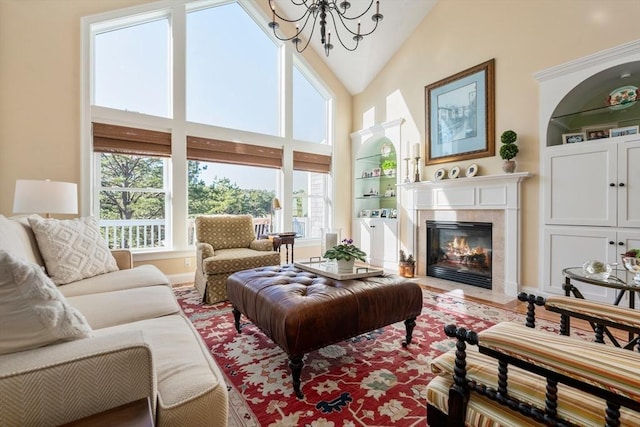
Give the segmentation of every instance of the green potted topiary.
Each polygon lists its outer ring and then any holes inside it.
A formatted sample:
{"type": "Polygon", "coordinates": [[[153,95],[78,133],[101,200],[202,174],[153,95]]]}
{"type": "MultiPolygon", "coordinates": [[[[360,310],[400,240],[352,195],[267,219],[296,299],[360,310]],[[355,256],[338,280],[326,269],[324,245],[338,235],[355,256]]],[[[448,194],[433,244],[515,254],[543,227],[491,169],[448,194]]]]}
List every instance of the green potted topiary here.
{"type": "Polygon", "coordinates": [[[503,171],[507,173],[513,173],[516,167],[516,163],[513,159],[517,155],[519,151],[519,147],[515,143],[517,139],[517,134],[512,130],[507,130],[502,133],[501,138],[502,145],[499,151],[501,158],[506,161],[503,164],[503,171]]]}

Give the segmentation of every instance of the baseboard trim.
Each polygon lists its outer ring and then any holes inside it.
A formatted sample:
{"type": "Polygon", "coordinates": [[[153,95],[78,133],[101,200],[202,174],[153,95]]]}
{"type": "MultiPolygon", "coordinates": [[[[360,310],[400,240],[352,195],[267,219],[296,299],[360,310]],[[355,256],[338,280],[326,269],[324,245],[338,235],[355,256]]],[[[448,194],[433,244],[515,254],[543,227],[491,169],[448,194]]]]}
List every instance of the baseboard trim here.
{"type": "Polygon", "coordinates": [[[172,286],[180,284],[191,283],[193,283],[194,279],[194,274],[193,272],[191,273],[185,273],[169,275],[167,276],[172,286]]]}

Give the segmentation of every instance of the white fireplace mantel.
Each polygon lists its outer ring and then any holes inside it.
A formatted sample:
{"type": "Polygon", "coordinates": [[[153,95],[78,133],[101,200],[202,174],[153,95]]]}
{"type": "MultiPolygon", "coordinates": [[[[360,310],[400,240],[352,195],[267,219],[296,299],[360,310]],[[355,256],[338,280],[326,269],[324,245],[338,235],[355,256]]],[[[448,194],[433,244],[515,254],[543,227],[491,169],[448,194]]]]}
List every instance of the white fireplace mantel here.
{"type": "Polygon", "coordinates": [[[528,172],[505,174],[409,183],[398,185],[406,192],[402,202],[411,221],[406,221],[407,229],[405,235],[414,241],[407,241],[407,247],[413,247],[417,257],[424,258],[424,254],[418,254],[418,244],[419,235],[418,212],[423,211],[488,210],[504,210],[504,294],[515,297],[519,291],[520,272],[521,200],[521,192],[520,183],[533,175],[528,172]]]}

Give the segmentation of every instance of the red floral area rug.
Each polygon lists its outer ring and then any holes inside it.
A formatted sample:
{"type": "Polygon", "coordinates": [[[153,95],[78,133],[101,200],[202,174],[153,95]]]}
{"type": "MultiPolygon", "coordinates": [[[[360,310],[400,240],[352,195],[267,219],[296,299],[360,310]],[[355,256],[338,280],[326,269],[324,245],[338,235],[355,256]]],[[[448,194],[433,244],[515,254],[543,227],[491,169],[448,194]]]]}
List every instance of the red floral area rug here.
{"type": "MultiPolygon", "coordinates": [[[[183,287],[174,289],[180,304],[205,341],[226,378],[230,396],[229,426],[274,426],[352,427],[359,426],[414,426],[426,424],[426,385],[432,377],[429,367],[430,360],[453,347],[455,342],[444,335],[443,328],[449,323],[479,331],[501,321],[516,321],[524,324],[524,316],[510,311],[423,290],[424,300],[422,314],[417,318],[412,344],[404,349],[401,344],[406,334],[403,321],[309,353],[305,356],[301,379],[305,399],[299,400],[294,395],[287,355],[243,316],[241,320],[242,334],[236,333],[230,304],[203,305],[194,287],[183,287]]],[[[556,326],[547,322],[538,322],[543,327],[554,330],[556,326]]]]}

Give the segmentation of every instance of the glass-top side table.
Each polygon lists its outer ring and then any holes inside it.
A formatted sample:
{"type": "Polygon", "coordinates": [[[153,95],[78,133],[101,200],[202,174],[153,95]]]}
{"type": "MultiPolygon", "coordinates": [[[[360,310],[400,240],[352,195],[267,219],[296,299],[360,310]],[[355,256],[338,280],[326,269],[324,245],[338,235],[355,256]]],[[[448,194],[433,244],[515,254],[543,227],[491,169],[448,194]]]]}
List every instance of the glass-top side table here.
{"type": "MultiPolygon", "coordinates": [[[[611,274],[607,279],[602,279],[584,272],[582,267],[570,267],[562,270],[565,280],[563,288],[567,297],[573,296],[577,298],[584,299],[584,297],[578,288],[572,282],[572,280],[593,285],[616,289],[617,293],[614,304],[618,306],[623,297],[625,292],[629,291],[629,309],[635,309],[635,303],[636,293],[640,298],[640,287],[632,281],[629,285],[617,276],[616,273],[627,270],[622,270],[614,269],[611,274]]],[[[640,340],[640,336],[636,336],[631,332],[629,332],[629,341],[625,348],[633,348],[640,340]]],[[[617,340],[606,327],[602,327],[601,332],[605,333],[616,346],[621,347],[617,340]]],[[[570,319],[563,315],[566,326],[568,331],[570,327],[570,319]]],[[[590,322],[595,331],[597,326],[590,322]]]]}
{"type": "Polygon", "coordinates": [[[629,293],[629,308],[635,308],[635,293],[640,291],[640,286],[633,283],[628,284],[615,275],[619,272],[627,272],[623,270],[614,269],[611,274],[607,279],[601,279],[596,276],[585,273],[582,267],[570,267],[562,270],[565,281],[563,288],[566,296],[574,295],[575,297],[585,299],[579,290],[572,283],[573,280],[593,285],[616,289],[618,290],[614,304],[618,305],[627,290],[629,293]]]}

